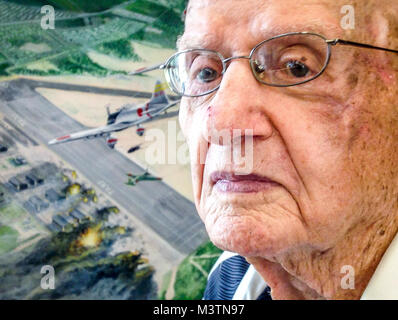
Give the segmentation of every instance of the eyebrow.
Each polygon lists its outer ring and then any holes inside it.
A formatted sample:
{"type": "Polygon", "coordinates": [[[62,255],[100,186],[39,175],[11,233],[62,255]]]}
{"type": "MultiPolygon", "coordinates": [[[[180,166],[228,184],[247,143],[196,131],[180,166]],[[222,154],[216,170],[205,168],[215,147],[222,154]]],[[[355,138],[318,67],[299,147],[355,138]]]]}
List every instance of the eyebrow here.
{"type": "Polygon", "coordinates": [[[282,34],[293,32],[310,32],[320,34],[327,38],[334,38],[341,34],[341,29],[334,25],[317,23],[316,21],[312,21],[305,24],[284,25],[280,25],[274,26],[265,30],[258,30],[264,36],[264,40],[282,34]]]}
{"type": "MultiPolygon", "coordinates": [[[[259,34],[262,34],[261,38],[258,42],[268,39],[281,34],[292,32],[311,32],[320,34],[324,36],[329,39],[328,36],[326,35],[334,35],[329,38],[337,38],[341,34],[341,30],[337,26],[331,25],[321,25],[314,23],[309,23],[304,25],[282,25],[274,26],[265,30],[259,30],[259,34]]],[[[216,49],[219,45],[220,41],[215,34],[202,34],[196,33],[192,35],[185,33],[177,39],[177,49],[180,51],[184,50],[201,48],[206,49],[216,49]]]]}

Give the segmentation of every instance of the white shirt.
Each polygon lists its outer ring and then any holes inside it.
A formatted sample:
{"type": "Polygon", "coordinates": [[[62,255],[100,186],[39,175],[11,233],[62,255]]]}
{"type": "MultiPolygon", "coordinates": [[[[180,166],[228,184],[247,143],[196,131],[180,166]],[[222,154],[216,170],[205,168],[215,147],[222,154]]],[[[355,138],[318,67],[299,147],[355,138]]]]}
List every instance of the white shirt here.
{"type": "Polygon", "coordinates": [[[398,236],[397,234],[384,254],[378,266],[362,296],[360,300],[398,300],[398,236]]]}

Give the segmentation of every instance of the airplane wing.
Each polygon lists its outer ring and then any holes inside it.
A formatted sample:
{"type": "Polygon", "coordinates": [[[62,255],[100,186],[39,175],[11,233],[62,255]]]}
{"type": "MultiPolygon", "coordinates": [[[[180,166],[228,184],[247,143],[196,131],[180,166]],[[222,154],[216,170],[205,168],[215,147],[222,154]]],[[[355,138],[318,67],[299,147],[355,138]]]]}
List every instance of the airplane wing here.
{"type": "Polygon", "coordinates": [[[106,134],[123,130],[133,126],[153,120],[158,119],[170,117],[174,114],[178,114],[178,112],[174,113],[167,114],[167,116],[161,114],[163,113],[180,102],[180,99],[169,104],[155,113],[151,114],[151,118],[148,118],[143,121],[141,120],[130,122],[123,122],[97,128],[91,129],[86,130],[74,133],[59,137],[48,142],[49,145],[53,145],[68,142],[82,139],[86,139],[100,137],[106,134]]]}
{"type": "Polygon", "coordinates": [[[179,112],[180,111],[174,111],[170,112],[165,112],[162,114],[157,115],[155,120],[154,118],[153,120],[155,121],[163,119],[171,118],[177,116],[178,116],[179,112]]]}
{"type": "Polygon", "coordinates": [[[173,107],[179,103],[180,103],[181,99],[174,101],[170,103],[166,106],[157,112],[152,115],[155,116],[156,116],[162,113],[163,113],[169,109],[173,107]]]}
{"type": "Polygon", "coordinates": [[[66,135],[59,137],[48,142],[49,145],[53,145],[68,142],[87,138],[86,139],[99,137],[109,133],[122,130],[134,125],[133,123],[129,124],[122,123],[118,123],[112,125],[91,129],[86,130],[66,135]]]}
{"type": "Polygon", "coordinates": [[[169,113],[165,113],[167,110],[173,107],[179,103],[181,101],[179,100],[175,100],[177,101],[172,102],[163,108],[158,111],[154,113],[151,113],[151,118],[149,118],[145,119],[142,123],[168,118],[178,115],[178,111],[171,112],[169,113]]]}

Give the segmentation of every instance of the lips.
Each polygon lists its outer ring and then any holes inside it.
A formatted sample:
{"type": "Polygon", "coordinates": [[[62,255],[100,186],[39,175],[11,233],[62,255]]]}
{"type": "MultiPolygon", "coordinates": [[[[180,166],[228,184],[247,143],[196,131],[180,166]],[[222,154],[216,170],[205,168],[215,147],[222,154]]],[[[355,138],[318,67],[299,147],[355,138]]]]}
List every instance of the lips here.
{"type": "Polygon", "coordinates": [[[219,191],[223,192],[244,193],[253,193],[268,190],[277,186],[279,186],[279,184],[272,180],[266,177],[254,174],[244,175],[238,175],[234,173],[226,172],[213,172],[211,175],[211,181],[214,187],[219,191]]]}

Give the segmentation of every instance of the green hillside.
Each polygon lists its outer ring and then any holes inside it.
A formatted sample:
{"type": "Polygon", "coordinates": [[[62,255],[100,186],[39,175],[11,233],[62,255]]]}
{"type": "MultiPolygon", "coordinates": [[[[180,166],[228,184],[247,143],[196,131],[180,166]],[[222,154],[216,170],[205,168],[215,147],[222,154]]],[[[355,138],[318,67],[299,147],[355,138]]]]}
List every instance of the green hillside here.
{"type": "Polygon", "coordinates": [[[11,0],[10,2],[26,5],[32,5],[41,6],[50,4],[57,8],[67,10],[81,12],[94,12],[103,11],[121,3],[128,1],[126,0],[94,0],[96,1],[88,0],[11,0]]]}
{"type": "Polygon", "coordinates": [[[0,75],[25,74],[44,76],[50,76],[70,74],[98,76],[102,77],[115,74],[125,74],[128,70],[115,70],[97,61],[92,60],[90,53],[94,52],[114,58],[132,61],[139,61],[144,59],[134,52],[134,43],[140,42],[162,48],[175,49],[176,38],[183,32],[183,24],[182,13],[188,0],[89,0],[16,0],[6,1],[0,0],[0,75]],[[40,6],[44,4],[53,4],[62,9],[55,9],[55,29],[43,29],[39,23],[42,17],[40,6]],[[82,13],[76,11],[98,11],[90,14],[82,13]]]}
{"type": "Polygon", "coordinates": [[[17,231],[10,227],[6,226],[0,226],[0,254],[2,254],[12,250],[13,249],[17,246],[18,235],[19,235],[17,231]]]}

